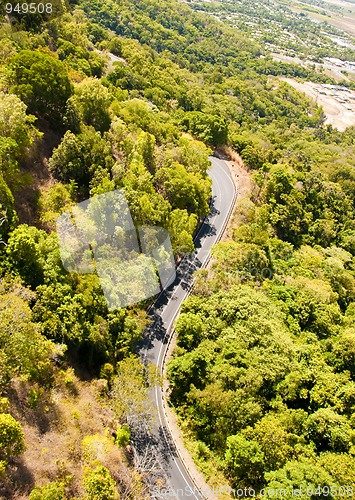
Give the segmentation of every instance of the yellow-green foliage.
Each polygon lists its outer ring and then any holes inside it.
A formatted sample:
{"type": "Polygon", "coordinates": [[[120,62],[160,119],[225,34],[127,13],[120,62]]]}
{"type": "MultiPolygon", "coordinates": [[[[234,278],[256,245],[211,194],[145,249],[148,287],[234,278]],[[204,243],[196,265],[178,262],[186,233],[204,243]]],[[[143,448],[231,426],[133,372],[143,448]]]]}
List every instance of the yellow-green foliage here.
{"type": "Polygon", "coordinates": [[[113,445],[113,441],[106,436],[95,434],[96,435],[87,436],[83,438],[82,445],[82,455],[85,462],[89,464],[99,461],[100,462],[107,457],[107,455],[111,452],[113,445]]]}
{"type": "Polygon", "coordinates": [[[24,437],[24,433],[22,429],[21,424],[14,419],[10,414],[0,414],[0,454],[7,458],[13,455],[18,455],[22,454],[25,450],[24,437]]]}
{"type": "Polygon", "coordinates": [[[0,412],[3,413],[7,412],[9,409],[10,405],[9,400],[5,397],[1,397],[0,400],[0,412]]]}
{"type": "Polygon", "coordinates": [[[88,500],[119,500],[119,495],[117,491],[115,483],[108,469],[102,466],[98,466],[92,471],[88,470],[84,475],[83,484],[86,490],[88,500]]]}
{"type": "Polygon", "coordinates": [[[115,441],[118,446],[125,446],[129,444],[130,438],[130,433],[129,428],[126,424],[122,426],[118,426],[116,434],[116,438],[115,441]]]}
{"type": "Polygon", "coordinates": [[[50,483],[42,487],[37,487],[32,491],[30,495],[29,500],[66,500],[67,496],[65,494],[64,484],[56,481],[57,482],[50,483]]]}

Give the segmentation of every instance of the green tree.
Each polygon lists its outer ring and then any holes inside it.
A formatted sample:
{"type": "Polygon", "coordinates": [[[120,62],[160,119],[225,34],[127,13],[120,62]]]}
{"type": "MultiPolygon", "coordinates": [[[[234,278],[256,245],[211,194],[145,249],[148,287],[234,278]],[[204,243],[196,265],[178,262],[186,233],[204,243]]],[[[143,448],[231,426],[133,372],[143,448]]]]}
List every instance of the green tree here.
{"type": "Polygon", "coordinates": [[[84,475],[83,481],[83,485],[86,490],[88,500],[119,500],[119,495],[117,491],[116,485],[108,469],[102,466],[99,466],[92,470],[87,471],[84,475]]]}
{"type": "Polygon", "coordinates": [[[110,115],[108,109],[111,102],[112,98],[108,89],[102,85],[100,81],[94,78],[90,78],[83,81],[75,87],[75,95],[70,100],[70,104],[74,105],[79,111],[81,118],[86,125],[92,126],[97,130],[101,132],[108,131],[110,127],[111,121],[110,115]]]}
{"type": "Polygon", "coordinates": [[[18,149],[17,143],[13,139],[0,136],[0,175],[3,177],[13,190],[17,188],[20,182],[20,173],[18,167],[17,157],[18,149]]]}
{"type": "Polygon", "coordinates": [[[112,381],[114,374],[114,368],[112,364],[110,363],[106,363],[101,367],[100,372],[100,378],[103,379],[107,380],[109,390],[111,387],[112,381]]]}
{"type": "Polygon", "coordinates": [[[115,412],[118,418],[127,422],[130,426],[139,424],[140,426],[144,422],[149,425],[151,422],[155,413],[155,409],[152,405],[149,396],[150,388],[155,386],[160,380],[156,367],[150,363],[146,368],[135,355],[130,355],[119,363],[117,369],[117,376],[114,378],[112,391],[112,400],[115,412]]]}
{"type": "Polygon", "coordinates": [[[49,188],[42,190],[39,197],[38,203],[41,213],[40,218],[43,223],[47,224],[49,228],[53,229],[56,219],[63,211],[68,209],[72,203],[73,191],[77,186],[74,181],[69,185],[64,185],[60,182],[49,188]]]}
{"type": "Polygon", "coordinates": [[[217,146],[227,143],[228,133],[228,125],[224,117],[209,114],[196,111],[185,113],[181,122],[182,127],[193,135],[198,139],[210,145],[217,146]]]}
{"type": "Polygon", "coordinates": [[[181,313],[175,325],[175,329],[178,335],[178,345],[188,350],[195,347],[201,341],[202,337],[203,327],[203,323],[200,317],[194,314],[190,313],[181,313]]]}
{"type": "Polygon", "coordinates": [[[117,56],[121,56],[122,54],[122,42],[120,38],[115,36],[110,41],[107,46],[107,48],[109,51],[110,52],[117,56]]]}
{"type": "Polygon", "coordinates": [[[20,423],[13,418],[10,414],[2,413],[0,416],[0,453],[4,459],[8,459],[12,456],[17,456],[22,454],[25,450],[24,438],[25,436],[20,423]]]}
{"type": "Polygon", "coordinates": [[[259,148],[249,145],[248,145],[242,150],[241,154],[241,158],[242,157],[247,167],[253,169],[260,169],[263,163],[263,157],[262,152],[259,148]]]}
{"type": "Polygon", "coordinates": [[[168,227],[175,256],[176,255],[182,255],[194,251],[194,245],[192,235],[197,225],[197,216],[194,214],[188,214],[187,210],[176,209],[171,212],[168,224],[168,227]]]}
{"type": "Polygon", "coordinates": [[[177,160],[179,163],[183,164],[188,172],[199,172],[204,178],[207,174],[207,172],[211,165],[209,158],[210,155],[212,155],[212,150],[206,147],[204,143],[197,141],[188,136],[182,136],[179,140],[179,150],[177,160]]]}
{"type": "Polygon", "coordinates": [[[72,179],[81,181],[84,175],[85,166],[82,160],[80,139],[76,135],[69,131],[67,131],[64,136],[59,146],[54,150],[49,162],[50,171],[60,179],[67,181],[72,179]]]}
{"type": "Polygon", "coordinates": [[[30,284],[34,287],[41,283],[43,279],[43,269],[44,261],[41,252],[41,246],[43,245],[45,238],[45,232],[38,229],[32,226],[22,225],[16,228],[11,234],[6,248],[6,252],[8,256],[8,261],[12,269],[16,271],[19,276],[28,284],[30,284]]]}
{"type": "Polygon", "coordinates": [[[253,440],[248,440],[244,437],[239,435],[234,435],[227,438],[226,446],[225,461],[228,472],[232,474],[233,478],[233,483],[239,486],[239,484],[247,487],[251,485],[256,486],[262,484],[264,463],[264,454],[258,442],[253,440]]]}
{"type": "Polygon", "coordinates": [[[265,458],[264,471],[280,469],[288,460],[292,458],[293,450],[298,439],[295,435],[288,434],[284,427],[276,416],[271,415],[267,415],[257,422],[253,428],[249,427],[243,430],[242,434],[252,440],[256,441],[260,446],[265,458]]]}
{"type": "Polygon", "coordinates": [[[159,187],[174,209],[187,209],[190,213],[193,212],[200,216],[208,215],[209,207],[207,202],[211,195],[211,181],[209,178],[205,179],[198,173],[187,172],[184,166],[176,162],[170,167],[163,167],[156,174],[155,179],[159,187]]]}
{"type": "Polygon", "coordinates": [[[315,460],[304,457],[297,461],[290,461],[282,468],[276,471],[266,473],[267,487],[275,491],[279,491],[279,496],[288,499],[295,498],[296,495],[303,499],[309,498],[316,500],[319,496],[317,492],[323,491],[323,487],[334,485],[334,481],[330,475],[321,465],[317,464],[315,460]]]}
{"type": "Polygon", "coordinates": [[[130,434],[129,427],[124,425],[118,427],[116,433],[115,443],[120,447],[129,445],[130,440],[130,434]]]}
{"type": "Polygon", "coordinates": [[[37,486],[33,489],[29,497],[29,500],[66,500],[67,496],[65,492],[65,485],[61,482],[56,481],[41,487],[37,486]]]}
{"type": "Polygon", "coordinates": [[[0,385],[6,386],[12,377],[19,375],[31,380],[38,380],[47,385],[51,383],[53,372],[52,366],[50,360],[54,345],[43,336],[39,331],[38,326],[32,321],[31,312],[27,302],[33,301],[36,295],[28,289],[23,287],[17,282],[6,283],[2,279],[0,293],[0,357],[3,361],[0,376],[0,385]]]}
{"type": "Polygon", "coordinates": [[[340,415],[330,408],[321,408],[309,416],[304,425],[307,438],[315,443],[318,451],[325,451],[329,450],[337,452],[345,452],[349,450],[351,446],[355,441],[355,432],[352,430],[346,417],[340,415]]]}
{"type": "Polygon", "coordinates": [[[142,132],[138,135],[135,149],[143,158],[145,166],[152,175],[155,171],[155,166],[154,149],[156,142],[155,137],[147,132],[142,132]]]}
{"type": "Polygon", "coordinates": [[[14,229],[15,225],[18,220],[14,207],[14,199],[12,194],[1,174],[0,175],[0,247],[6,243],[10,231],[14,229]]]}
{"type": "Polygon", "coordinates": [[[50,55],[45,53],[27,50],[23,50],[11,58],[10,65],[11,75],[12,91],[19,96],[28,107],[29,112],[40,116],[47,117],[54,121],[60,119],[64,113],[66,103],[72,92],[72,87],[65,66],[59,61],[50,55]]]}
{"type": "Polygon", "coordinates": [[[342,453],[328,453],[330,452],[321,454],[318,462],[321,467],[330,474],[332,478],[335,483],[341,486],[348,485],[355,485],[355,460],[353,455],[342,453]]]}
{"type": "Polygon", "coordinates": [[[77,136],[71,132],[67,131],[58,147],[53,152],[53,154],[49,161],[49,168],[52,173],[63,182],[69,182],[73,180],[80,184],[84,184],[85,192],[87,193],[90,181],[94,179],[99,179],[98,185],[104,176],[108,176],[114,163],[111,153],[110,144],[102,138],[100,132],[96,132],[92,127],[84,127],[81,133],[77,136]]]}
{"type": "Polygon", "coordinates": [[[16,143],[16,155],[22,154],[27,146],[31,145],[33,140],[34,130],[32,126],[36,117],[26,114],[26,105],[16,95],[0,92],[0,136],[13,139],[16,143]]]}
{"type": "Polygon", "coordinates": [[[344,331],[338,339],[334,342],[333,351],[330,355],[330,359],[333,365],[336,369],[338,371],[348,370],[351,374],[354,380],[355,376],[355,332],[351,329],[344,331]]]}

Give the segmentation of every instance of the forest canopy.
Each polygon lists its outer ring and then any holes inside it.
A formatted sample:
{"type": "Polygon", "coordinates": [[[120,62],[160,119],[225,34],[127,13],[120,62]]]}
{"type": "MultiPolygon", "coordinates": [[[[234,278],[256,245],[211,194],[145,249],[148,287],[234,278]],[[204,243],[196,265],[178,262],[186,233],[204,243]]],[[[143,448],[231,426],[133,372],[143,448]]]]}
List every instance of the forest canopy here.
{"type": "Polygon", "coordinates": [[[248,173],[252,187],[249,197],[238,204],[227,238],[212,249],[212,265],[196,274],[194,293],[184,304],[176,324],[177,346],[168,367],[171,400],[188,438],[190,451],[212,485],[225,480],[234,488],[283,488],[291,499],[293,485],[355,486],[354,470],[355,436],[355,337],[353,322],[355,313],[354,126],[342,133],[326,125],[323,109],[276,76],[291,76],[334,84],[330,78],[314,70],[272,61],[260,44],[249,39],[249,32],[232,28],[180,1],[82,0],[67,3],[57,15],[0,20],[0,322],[0,468],[6,492],[18,491],[32,500],[48,498],[113,498],[133,494],[139,499],[145,484],[135,469],[128,485],[126,463],[120,450],[130,441],[130,425],[138,419],[117,395],[135,383],[132,406],[141,410],[142,418],[151,413],[146,403],[147,391],[159,378],[147,373],[133,353],[147,326],[149,300],[109,312],[97,274],[68,273],[63,267],[54,225],[59,215],[81,201],[117,189],[123,189],[135,226],[161,226],[169,232],[176,265],[185,253],[194,251],[194,237],[211,204],[210,155],[231,152],[248,173]],[[14,471],[22,459],[31,460],[31,444],[37,453],[32,483],[23,485],[14,471]],[[68,427],[75,438],[62,454],[52,445],[49,453],[46,439],[60,429],[63,436],[68,427]],[[38,473],[46,459],[49,465],[46,473],[38,473]]]}

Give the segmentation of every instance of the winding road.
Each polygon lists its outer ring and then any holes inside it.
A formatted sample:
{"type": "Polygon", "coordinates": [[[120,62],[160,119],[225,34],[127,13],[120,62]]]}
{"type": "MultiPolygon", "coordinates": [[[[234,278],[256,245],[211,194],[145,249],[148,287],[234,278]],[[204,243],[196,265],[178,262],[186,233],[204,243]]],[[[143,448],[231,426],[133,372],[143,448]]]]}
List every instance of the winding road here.
{"type": "MultiPolygon", "coordinates": [[[[212,194],[210,214],[206,218],[195,239],[195,252],[183,258],[177,269],[177,277],[174,283],[166,290],[161,293],[149,312],[151,323],[144,338],[138,347],[137,352],[142,361],[149,361],[157,365],[162,373],[166,353],[173,330],[173,325],[182,304],[189,294],[193,285],[192,275],[194,271],[205,266],[209,259],[211,247],[218,242],[229,219],[236,197],[236,190],[227,165],[224,161],[215,157],[209,157],[212,164],[209,174],[212,180],[212,194]]],[[[161,387],[157,387],[152,393],[158,412],[158,424],[154,430],[132,434],[132,443],[140,453],[147,448],[150,454],[155,457],[164,478],[152,491],[151,498],[158,500],[167,499],[181,499],[188,498],[198,500],[205,498],[195,485],[174,443],[164,411],[163,407],[161,387]]]]}

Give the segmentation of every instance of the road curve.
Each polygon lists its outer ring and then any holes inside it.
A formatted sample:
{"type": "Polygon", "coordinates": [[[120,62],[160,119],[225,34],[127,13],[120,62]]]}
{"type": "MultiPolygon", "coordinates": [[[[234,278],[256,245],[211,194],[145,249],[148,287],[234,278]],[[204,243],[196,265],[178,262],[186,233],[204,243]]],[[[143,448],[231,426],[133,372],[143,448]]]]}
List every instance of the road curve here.
{"type": "MultiPolygon", "coordinates": [[[[137,353],[143,361],[149,361],[157,365],[162,372],[165,358],[174,322],[180,310],[181,305],[190,292],[193,283],[192,276],[194,271],[206,265],[209,259],[211,247],[218,242],[229,219],[236,197],[236,190],[227,165],[224,161],[215,157],[210,157],[212,166],[208,173],[212,180],[212,196],[210,213],[206,218],[195,239],[195,252],[183,259],[177,269],[177,278],[170,288],[162,293],[149,311],[151,322],[144,338],[137,348],[137,353]]],[[[163,408],[161,387],[157,387],[152,394],[158,409],[158,424],[153,431],[144,433],[132,434],[133,445],[137,447],[138,453],[148,446],[150,451],[156,458],[164,478],[161,486],[154,488],[150,498],[159,500],[176,498],[180,500],[186,498],[200,500],[204,497],[194,484],[186,467],[175,446],[163,408]]]]}

